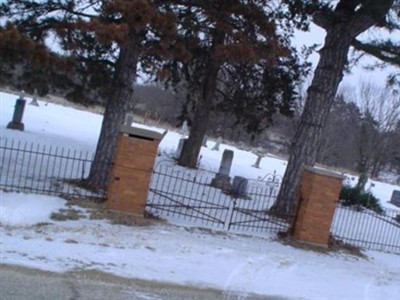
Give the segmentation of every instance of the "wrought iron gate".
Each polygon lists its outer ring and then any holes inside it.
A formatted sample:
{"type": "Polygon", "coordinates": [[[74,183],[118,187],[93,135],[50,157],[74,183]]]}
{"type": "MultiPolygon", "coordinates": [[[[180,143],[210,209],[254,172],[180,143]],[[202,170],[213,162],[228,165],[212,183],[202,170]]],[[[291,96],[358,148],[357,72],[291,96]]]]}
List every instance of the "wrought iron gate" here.
{"type": "Polygon", "coordinates": [[[276,232],[287,230],[289,226],[288,222],[268,214],[269,209],[275,201],[280,184],[280,177],[275,174],[264,177],[264,180],[249,180],[245,182],[246,186],[244,194],[240,195],[234,193],[230,190],[224,191],[210,186],[215,173],[207,171],[189,170],[166,164],[158,164],[154,169],[146,207],[146,212],[155,216],[178,222],[196,226],[216,228],[225,230],[240,231],[276,232]]]}

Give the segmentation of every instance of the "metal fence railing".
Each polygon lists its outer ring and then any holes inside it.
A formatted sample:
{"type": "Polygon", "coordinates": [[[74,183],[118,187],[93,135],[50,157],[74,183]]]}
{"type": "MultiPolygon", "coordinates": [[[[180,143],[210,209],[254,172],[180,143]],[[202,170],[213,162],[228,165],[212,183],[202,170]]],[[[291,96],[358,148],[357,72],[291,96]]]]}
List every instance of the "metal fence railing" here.
{"type": "Polygon", "coordinates": [[[86,197],[105,198],[105,191],[93,191],[82,188],[79,183],[88,176],[92,162],[93,155],[89,152],[48,145],[43,145],[5,139],[0,139],[0,188],[6,191],[18,191],[54,195],[67,195],[81,197],[86,197]]]}
{"type": "MultiPolygon", "coordinates": [[[[281,178],[274,173],[259,180],[245,180],[246,187],[238,187],[241,193],[215,188],[210,184],[216,173],[205,170],[190,170],[176,166],[170,160],[167,164],[160,161],[154,168],[147,201],[146,212],[153,215],[191,225],[216,228],[239,232],[275,232],[288,231],[294,216],[282,216],[278,217],[268,212],[276,199],[280,184],[281,178]]],[[[90,198],[106,198],[106,192],[88,190],[82,187],[79,183],[88,176],[92,162],[93,154],[89,152],[69,149],[60,147],[16,141],[0,138],[0,189],[4,191],[13,191],[90,198]]],[[[400,211],[384,209],[382,213],[360,207],[351,207],[339,204],[336,210],[330,232],[334,238],[353,245],[369,249],[374,249],[400,253],[400,211]]]]}
{"type": "MultiPolygon", "coordinates": [[[[240,194],[236,193],[231,190],[222,190],[212,186],[212,180],[216,174],[212,172],[191,170],[174,167],[170,165],[157,164],[154,169],[146,209],[147,213],[171,220],[199,226],[210,227],[240,232],[272,232],[287,231],[290,222],[267,213],[269,209],[275,201],[280,183],[276,178],[270,177],[269,181],[245,180],[241,183],[247,186],[238,187],[240,194]]],[[[291,215],[286,219],[292,219],[291,215]]]]}
{"type": "Polygon", "coordinates": [[[372,210],[360,207],[345,206],[340,203],[336,209],[333,222],[331,228],[331,234],[336,238],[350,244],[369,249],[400,253],[400,211],[395,210],[385,209],[381,212],[377,212],[372,210]]]}

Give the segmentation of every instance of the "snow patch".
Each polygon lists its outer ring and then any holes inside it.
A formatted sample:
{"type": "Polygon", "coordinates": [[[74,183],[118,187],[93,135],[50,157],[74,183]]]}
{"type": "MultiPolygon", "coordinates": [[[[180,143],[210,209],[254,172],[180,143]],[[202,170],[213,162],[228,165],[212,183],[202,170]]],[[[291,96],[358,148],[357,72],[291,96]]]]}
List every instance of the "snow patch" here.
{"type": "Polygon", "coordinates": [[[7,226],[28,226],[51,221],[50,217],[52,213],[65,207],[66,200],[56,197],[41,195],[36,195],[20,193],[7,193],[0,190],[0,225],[7,226]]]}

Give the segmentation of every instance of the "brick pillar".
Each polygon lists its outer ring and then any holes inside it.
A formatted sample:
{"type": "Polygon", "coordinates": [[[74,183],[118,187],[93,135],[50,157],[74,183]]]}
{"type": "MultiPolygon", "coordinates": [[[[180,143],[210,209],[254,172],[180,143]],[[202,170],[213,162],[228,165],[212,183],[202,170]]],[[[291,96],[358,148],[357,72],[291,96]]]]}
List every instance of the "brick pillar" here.
{"type": "Polygon", "coordinates": [[[112,210],[143,215],[145,211],[145,206],[153,168],[157,153],[158,146],[163,136],[159,133],[139,128],[135,128],[127,126],[122,126],[118,139],[108,190],[107,208],[112,210]]]}
{"type": "Polygon", "coordinates": [[[324,247],[328,246],[331,225],[341,189],[344,177],[336,173],[311,167],[305,167],[301,180],[300,193],[300,199],[293,231],[293,236],[296,240],[324,247]]]}

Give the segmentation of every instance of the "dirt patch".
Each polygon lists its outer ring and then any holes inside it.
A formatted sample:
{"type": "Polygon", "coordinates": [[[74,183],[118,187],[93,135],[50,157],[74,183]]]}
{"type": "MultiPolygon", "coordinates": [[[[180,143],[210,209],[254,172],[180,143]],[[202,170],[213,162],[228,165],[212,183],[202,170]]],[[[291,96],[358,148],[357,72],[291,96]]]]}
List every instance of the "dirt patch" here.
{"type": "Polygon", "coordinates": [[[92,211],[89,219],[96,220],[108,220],[112,224],[124,225],[129,226],[150,226],[160,224],[160,220],[146,217],[139,215],[117,212],[113,211],[109,211],[105,209],[100,210],[92,211]]]}
{"type": "Polygon", "coordinates": [[[61,221],[74,220],[78,220],[82,218],[86,218],[86,216],[80,211],[72,208],[69,208],[65,209],[61,209],[57,212],[52,213],[50,218],[55,221],[61,221]]]}
{"type": "Polygon", "coordinates": [[[319,246],[295,240],[286,232],[282,232],[278,234],[277,241],[295,248],[300,249],[317,252],[328,255],[334,253],[342,253],[354,256],[360,258],[367,259],[367,256],[363,253],[361,248],[351,245],[340,240],[336,239],[331,236],[329,240],[328,247],[319,246]]]}
{"type": "Polygon", "coordinates": [[[329,242],[329,248],[333,251],[340,251],[345,253],[348,254],[362,258],[367,258],[367,256],[363,253],[361,248],[344,242],[344,241],[335,238],[331,236],[329,242]]]}
{"type": "Polygon", "coordinates": [[[73,198],[72,197],[65,199],[69,202],[67,203],[68,209],[62,212],[56,213],[56,217],[60,220],[64,217],[70,220],[75,220],[81,218],[88,218],[92,220],[104,220],[108,221],[112,224],[124,225],[129,226],[150,226],[160,224],[160,222],[165,223],[165,221],[147,215],[145,216],[126,213],[121,212],[111,211],[107,209],[106,204],[104,200],[97,200],[82,198],[73,198]],[[83,215],[80,211],[73,208],[76,207],[82,208],[86,210],[87,214],[83,215]]]}

